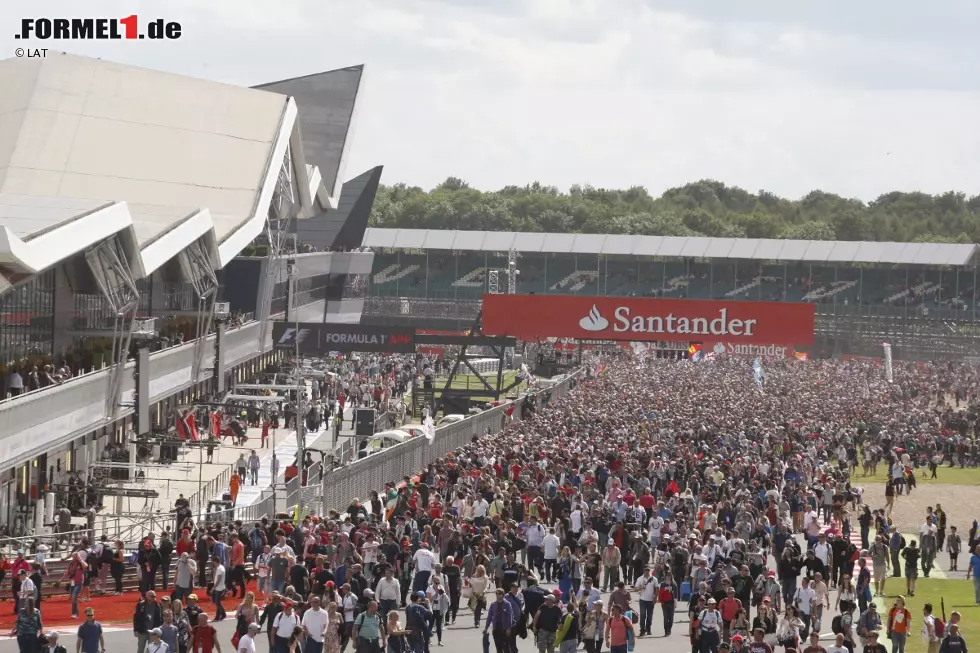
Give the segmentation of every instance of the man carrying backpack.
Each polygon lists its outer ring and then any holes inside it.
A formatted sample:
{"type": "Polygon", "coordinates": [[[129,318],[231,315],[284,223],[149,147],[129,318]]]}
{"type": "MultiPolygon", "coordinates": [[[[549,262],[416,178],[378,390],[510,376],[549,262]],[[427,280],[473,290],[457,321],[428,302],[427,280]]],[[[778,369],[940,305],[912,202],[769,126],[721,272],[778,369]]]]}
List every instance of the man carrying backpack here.
{"type": "Polygon", "coordinates": [[[700,632],[700,649],[701,653],[717,653],[718,647],[721,641],[721,631],[723,626],[721,614],[716,608],[716,601],[713,597],[708,599],[707,604],[707,608],[700,613],[698,617],[700,632]]]}
{"type": "Polygon", "coordinates": [[[939,653],[941,643],[945,630],[945,622],[934,616],[933,615],[933,607],[931,603],[926,603],[923,607],[924,622],[923,637],[927,642],[927,653],[939,653]]]}

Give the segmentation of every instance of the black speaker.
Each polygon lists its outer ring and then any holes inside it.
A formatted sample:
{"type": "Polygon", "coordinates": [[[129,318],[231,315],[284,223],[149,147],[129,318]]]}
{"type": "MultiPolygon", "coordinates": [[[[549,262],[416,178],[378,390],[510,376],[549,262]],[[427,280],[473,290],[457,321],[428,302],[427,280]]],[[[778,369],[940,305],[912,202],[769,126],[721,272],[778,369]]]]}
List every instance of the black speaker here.
{"type": "Polygon", "coordinates": [[[442,398],[443,404],[443,414],[457,414],[468,415],[472,404],[471,399],[466,396],[456,396],[443,394],[442,398]]]}
{"type": "Polygon", "coordinates": [[[360,436],[371,436],[375,434],[376,414],[376,410],[368,408],[356,408],[355,435],[360,436]]]}

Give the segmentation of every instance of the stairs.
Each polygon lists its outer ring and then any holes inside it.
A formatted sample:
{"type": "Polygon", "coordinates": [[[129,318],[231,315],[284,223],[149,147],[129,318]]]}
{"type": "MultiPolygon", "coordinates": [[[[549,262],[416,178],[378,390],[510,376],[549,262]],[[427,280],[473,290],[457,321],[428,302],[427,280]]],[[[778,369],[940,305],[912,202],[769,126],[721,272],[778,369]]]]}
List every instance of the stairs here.
{"type": "Polygon", "coordinates": [[[397,281],[415,272],[420,269],[420,265],[410,265],[399,270],[400,265],[394,264],[377,273],[373,277],[373,283],[378,284],[382,284],[397,281]]]}
{"type": "Polygon", "coordinates": [[[836,281],[827,286],[819,287],[808,292],[802,299],[804,301],[815,301],[827,298],[856,286],[858,281],[836,281]]]}
{"type": "Polygon", "coordinates": [[[731,291],[725,294],[726,297],[735,297],[752,289],[760,286],[762,281],[762,277],[757,277],[751,282],[745,285],[738,287],[731,291]]]}
{"type": "MultiPolygon", "coordinates": [[[[934,284],[930,282],[924,282],[913,287],[912,289],[915,296],[923,296],[936,293],[940,287],[938,284],[934,284]]],[[[903,290],[885,299],[883,303],[892,303],[898,301],[903,298],[908,296],[908,290],[903,290]]]]}
{"type": "Polygon", "coordinates": [[[674,277],[665,281],[664,286],[664,294],[668,294],[672,292],[687,288],[690,284],[690,281],[695,277],[692,275],[683,275],[674,277]]]}
{"type": "Polygon", "coordinates": [[[599,274],[597,270],[576,270],[555,284],[551,286],[550,290],[566,290],[572,292],[576,292],[580,290],[590,283],[594,283],[599,274]]]}
{"type": "Polygon", "coordinates": [[[479,267],[461,277],[452,283],[453,286],[458,287],[478,288],[484,286],[486,273],[488,269],[487,267],[479,267]]]}

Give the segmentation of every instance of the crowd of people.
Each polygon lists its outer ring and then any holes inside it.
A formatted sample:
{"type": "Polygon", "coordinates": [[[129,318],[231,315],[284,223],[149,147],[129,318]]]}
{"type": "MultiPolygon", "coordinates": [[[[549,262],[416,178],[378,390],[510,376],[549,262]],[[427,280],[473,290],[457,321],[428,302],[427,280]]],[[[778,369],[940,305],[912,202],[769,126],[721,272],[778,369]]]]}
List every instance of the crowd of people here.
{"type": "MultiPolygon", "coordinates": [[[[947,622],[928,603],[920,616],[909,615],[902,596],[886,611],[873,600],[904,564],[907,595],[914,596],[919,567],[928,576],[938,550],[976,547],[976,525],[965,542],[938,505],[925,515],[919,541],[907,542],[891,523],[885,497],[867,497],[855,482],[861,459],[889,470],[889,488],[910,469],[967,461],[977,426],[971,403],[979,384],[975,373],[961,366],[898,366],[891,384],[874,364],[851,361],[766,361],[763,383],[757,383],[750,361],[731,359],[676,362],[623,354],[605,355],[576,390],[497,433],[478,436],[465,447],[326,515],[271,516],[253,524],[185,524],[172,550],[177,565],[169,595],[157,600],[153,583],[146,583],[132,623],[142,652],[218,650],[211,621],[235,619],[234,651],[252,653],[263,638],[273,652],[421,653],[442,644],[446,627],[468,617],[498,653],[576,651],[623,653],[653,633],[656,612],[664,635],[671,636],[677,611],[688,612],[687,634],[694,652],[786,650],[820,653],[819,634],[836,633],[828,653],[882,653],[878,639],[885,634],[900,653],[917,617],[931,653],[966,653],[956,611],[947,622]],[[211,605],[207,615],[198,599],[205,592],[211,605]],[[224,605],[231,600],[242,601],[228,614],[224,605]]],[[[141,559],[153,566],[159,542],[147,537],[141,559]]]]}

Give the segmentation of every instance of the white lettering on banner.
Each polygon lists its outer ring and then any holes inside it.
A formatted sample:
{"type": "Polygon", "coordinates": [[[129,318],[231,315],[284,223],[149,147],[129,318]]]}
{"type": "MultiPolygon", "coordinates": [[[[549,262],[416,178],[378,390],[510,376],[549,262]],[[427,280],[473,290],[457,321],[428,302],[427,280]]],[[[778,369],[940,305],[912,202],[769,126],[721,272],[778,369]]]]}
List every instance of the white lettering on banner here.
{"type": "Polygon", "coordinates": [[[788,356],[789,348],[781,346],[771,345],[757,345],[733,343],[723,343],[725,348],[725,354],[737,356],[764,356],[780,358],[784,358],[788,356]]]}
{"type": "Polygon", "coordinates": [[[341,344],[363,344],[382,345],[387,344],[388,340],[387,335],[356,334],[358,333],[327,333],[325,336],[327,342],[341,344]]]}
{"type": "Polygon", "coordinates": [[[666,316],[632,316],[629,307],[621,306],[614,311],[615,323],[613,328],[614,332],[647,333],[674,333],[688,335],[725,335],[751,337],[757,320],[728,319],[727,308],[718,310],[719,317],[711,320],[702,317],[692,318],[675,316],[672,312],[666,316]]]}

